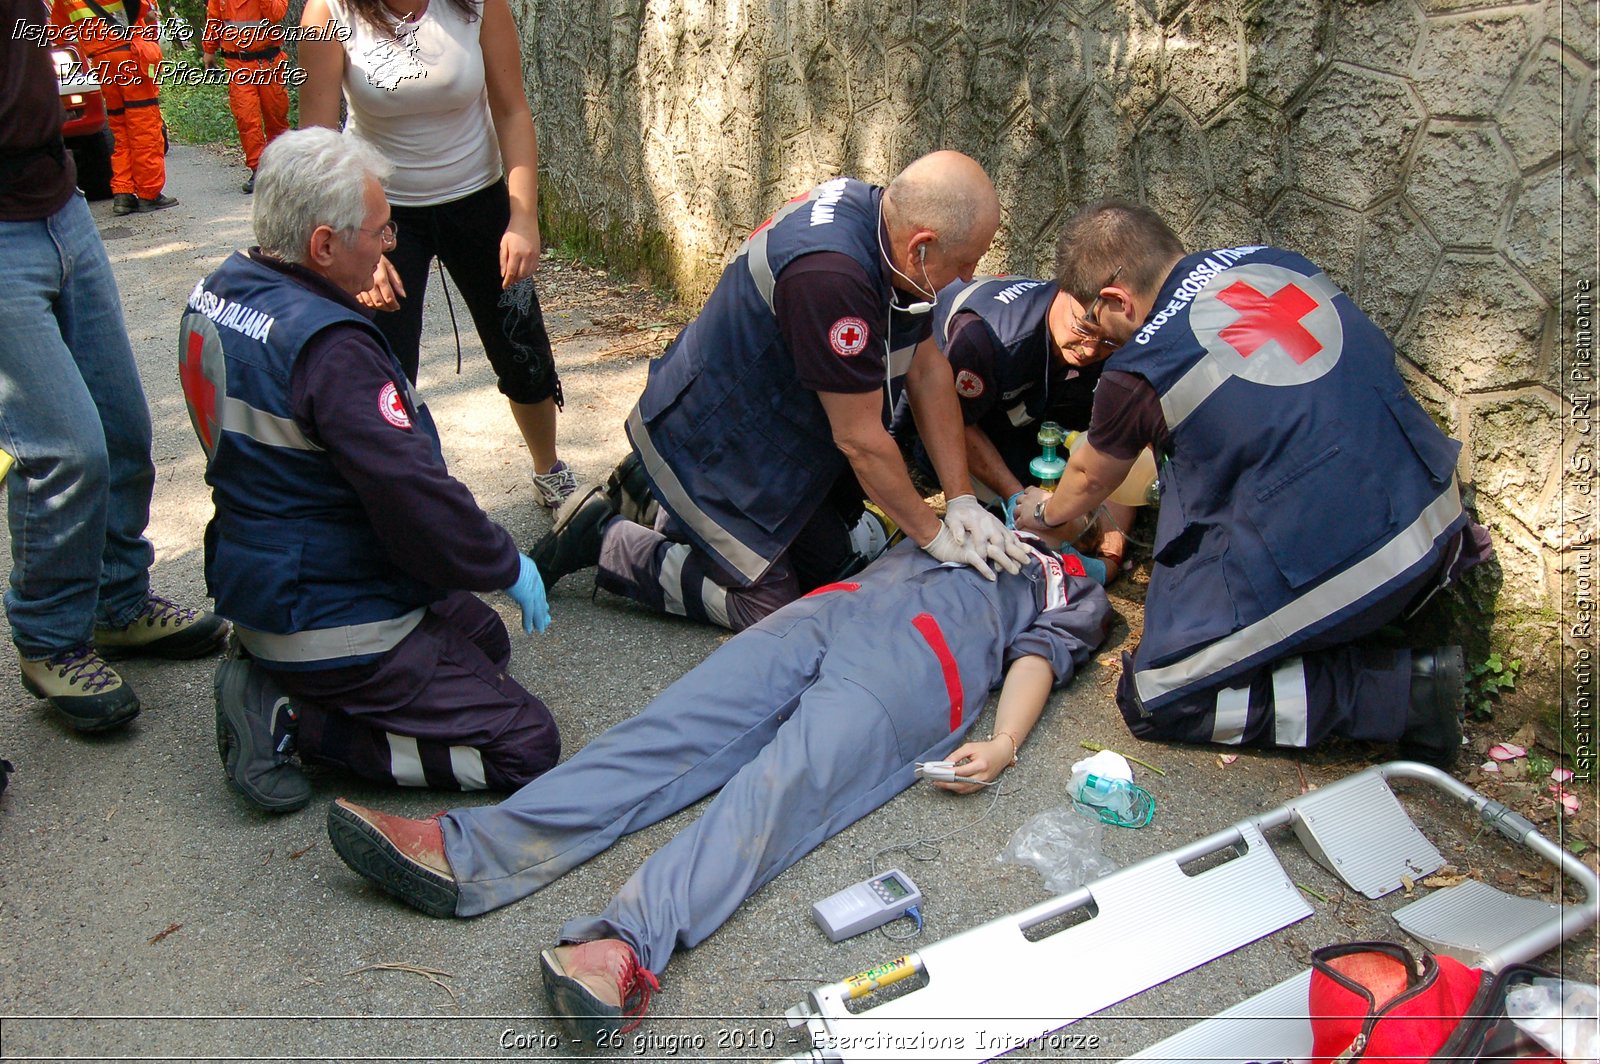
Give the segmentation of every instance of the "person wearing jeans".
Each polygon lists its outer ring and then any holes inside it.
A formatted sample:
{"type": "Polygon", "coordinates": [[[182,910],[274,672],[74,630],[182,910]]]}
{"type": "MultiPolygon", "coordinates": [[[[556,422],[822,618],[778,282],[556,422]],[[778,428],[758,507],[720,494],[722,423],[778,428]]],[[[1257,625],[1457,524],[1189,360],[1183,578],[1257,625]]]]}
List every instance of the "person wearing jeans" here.
{"type": "Polygon", "coordinates": [[[12,568],[4,602],[26,689],[49,702],[79,731],[101,731],[124,724],[140,712],[138,697],[104,659],[136,653],[165,657],[196,657],[221,648],[228,622],[151,594],[149,576],[154,550],[144,537],[154,481],[150,417],[125,328],[115,278],[60,136],[61,115],[49,52],[17,34],[0,40],[0,266],[9,290],[0,304],[0,446],[15,463],[6,477],[12,568]]]}

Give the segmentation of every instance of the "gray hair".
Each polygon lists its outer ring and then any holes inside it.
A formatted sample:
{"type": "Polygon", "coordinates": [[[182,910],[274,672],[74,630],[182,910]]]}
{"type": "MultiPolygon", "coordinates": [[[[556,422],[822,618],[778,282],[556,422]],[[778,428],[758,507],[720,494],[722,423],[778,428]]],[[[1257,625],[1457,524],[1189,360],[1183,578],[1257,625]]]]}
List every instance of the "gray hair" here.
{"type": "Polygon", "coordinates": [[[256,239],[264,253],[284,261],[306,265],[310,236],[318,226],[326,225],[342,235],[353,233],[366,219],[366,178],[385,180],[394,167],[369,145],[355,137],[324,128],[310,128],[281,134],[263,151],[257,170],[252,217],[256,239]]]}

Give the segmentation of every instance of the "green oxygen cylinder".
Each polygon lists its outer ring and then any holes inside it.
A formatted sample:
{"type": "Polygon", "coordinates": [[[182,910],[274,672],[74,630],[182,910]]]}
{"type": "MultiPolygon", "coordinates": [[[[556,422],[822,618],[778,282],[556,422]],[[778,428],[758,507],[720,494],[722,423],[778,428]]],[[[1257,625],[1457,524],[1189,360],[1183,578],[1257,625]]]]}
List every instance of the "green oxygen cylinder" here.
{"type": "Polygon", "coordinates": [[[1057,448],[1063,443],[1064,434],[1060,425],[1052,421],[1047,421],[1041,424],[1036,438],[1042,449],[1041,455],[1030,462],[1030,473],[1036,480],[1039,486],[1048,490],[1054,490],[1066,468],[1066,461],[1057,455],[1057,448]]]}

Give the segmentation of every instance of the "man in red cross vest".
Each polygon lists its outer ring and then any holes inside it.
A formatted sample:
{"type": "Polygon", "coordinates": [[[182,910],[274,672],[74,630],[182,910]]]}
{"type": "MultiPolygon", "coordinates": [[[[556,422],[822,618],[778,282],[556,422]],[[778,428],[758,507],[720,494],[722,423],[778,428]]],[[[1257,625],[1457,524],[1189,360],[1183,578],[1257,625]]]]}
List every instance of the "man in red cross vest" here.
{"type": "Polygon", "coordinates": [[[1086,208],[1065,225],[1058,248],[1059,284],[1087,308],[1074,325],[1080,336],[1116,345],[1096,392],[1087,444],[1077,448],[1055,494],[1034,490],[1017,507],[1019,527],[1052,528],[1079,521],[1101,503],[1148,444],[1160,458],[1161,501],[1142,640],[1124,659],[1118,704],[1135,735],[1179,740],[1308,747],[1331,735],[1401,744],[1401,754],[1448,767],[1459,753],[1464,682],[1461,648],[1407,649],[1372,641],[1376,630],[1413,614],[1438,588],[1490,554],[1487,533],[1463,509],[1454,471],[1460,444],[1444,435],[1405,388],[1390,341],[1319,268],[1297,254],[1258,244],[1188,254],[1160,216],[1137,204],[1109,200],[1086,208]]]}

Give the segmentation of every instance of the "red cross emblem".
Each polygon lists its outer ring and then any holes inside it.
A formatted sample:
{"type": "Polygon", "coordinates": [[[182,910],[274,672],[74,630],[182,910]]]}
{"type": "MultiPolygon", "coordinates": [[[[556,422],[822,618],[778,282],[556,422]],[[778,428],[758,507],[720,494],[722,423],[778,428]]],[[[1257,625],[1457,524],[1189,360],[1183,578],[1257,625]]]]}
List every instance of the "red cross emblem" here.
{"type": "Polygon", "coordinates": [[[1239,320],[1220,331],[1219,336],[1238,351],[1241,357],[1248,358],[1267,343],[1275,341],[1299,364],[1303,364],[1322,350],[1322,344],[1299,323],[1319,306],[1315,300],[1295,284],[1287,284],[1272,296],[1265,296],[1246,282],[1238,281],[1216,294],[1219,301],[1239,312],[1239,320]]]}
{"type": "Polygon", "coordinates": [[[214,452],[218,439],[217,400],[222,359],[219,340],[215,333],[215,325],[199,314],[188,314],[184,323],[184,341],[179,352],[179,376],[192,424],[208,457],[214,452]],[[213,358],[207,359],[208,348],[212,353],[213,358]]]}
{"type": "Polygon", "coordinates": [[[1304,272],[1274,263],[1246,262],[1216,273],[1195,296],[1189,319],[1195,337],[1207,351],[1217,371],[1274,388],[1312,382],[1335,368],[1343,352],[1344,330],[1335,301],[1341,293],[1324,274],[1304,272]]]}
{"type": "Polygon", "coordinates": [[[395,383],[391,381],[385,383],[380,392],[378,403],[380,413],[387,422],[397,428],[410,430],[412,426],[411,419],[395,383]]]}
{"type": "Polygon", "coordinates": [[[869,329],[865,321],[857,317],[845,317],[836,321],[830,330],[830,343],[834,351],[842,357],[852,357],[864,350],[868,341],[869,329]]]}

